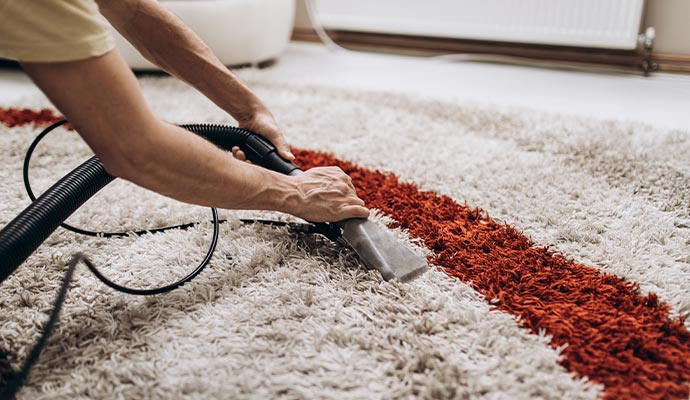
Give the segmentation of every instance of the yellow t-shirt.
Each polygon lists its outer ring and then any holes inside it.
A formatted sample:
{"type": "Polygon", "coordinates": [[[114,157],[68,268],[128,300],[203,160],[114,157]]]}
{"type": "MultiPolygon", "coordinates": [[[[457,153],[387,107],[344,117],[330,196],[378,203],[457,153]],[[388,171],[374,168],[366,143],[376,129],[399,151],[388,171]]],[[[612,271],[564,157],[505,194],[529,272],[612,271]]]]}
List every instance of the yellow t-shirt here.
{"type": "Polygon", "coordinates": [[[0,0],[0,57],[19,61],[36,62],[52,62],[71,61],[100,56],[113,49],[114,43],[109,28],[100,14],[95,0],[0,0]]]}

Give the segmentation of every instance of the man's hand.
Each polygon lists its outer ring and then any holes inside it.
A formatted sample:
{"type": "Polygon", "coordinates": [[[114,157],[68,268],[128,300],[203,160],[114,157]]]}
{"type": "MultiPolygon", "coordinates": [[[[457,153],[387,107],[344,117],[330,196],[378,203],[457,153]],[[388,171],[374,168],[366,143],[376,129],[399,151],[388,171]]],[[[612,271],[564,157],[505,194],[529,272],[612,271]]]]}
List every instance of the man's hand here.
{"type": "MultiPolygon", "coordinates": [[[[295,156],[292,154],[281,130],[278,126],[274,118],[268,110],[264,110],[254,115],[251,119],[243,121],[239,121],[239,127],[250,130],[263,136],[276,146],[277,149],[280,156],[290,161],[294,160],[295,156]]],[[[237,158],[244,159],[243,157],[238,157],[233,148],[233,153],[237,158]]],[[[238,149],[240,154],[242,152],[238,149]]]]}
{"type": "MultiPolygon", "coordinates": [[[[117,30],[149,60],[167,72],[185,81],[196,88],[237,120],[240,127],[254,131],[271,141],[277,148],[280,155],[289,160],[294,160],[282,133],[269,110],[254,93],[223,65],[208,47],[178,18],[156,0],[97,0],[101,12],[117,30]]],[[[241,160],[247,159],[237,149],[232,152],[241,160]]]]}
{"type": "MultiPolygon", "coordinates": [[[[295,156],[291,152],[282,132],[271,113],[264,108],[260,111],[255,113],[247,119],[238,121],[239,127],[250,130],[263,136],[276,146],[280,156],[290,161],[294,160],[295,156]]],[[[232,147],[232,153],[234,157],[242,161],[246,161],[246,155],[238,146],[232,147]]]]}
{"type": "MultiPolygon", "coordinates": [[[[297,197],[289,198],[283,211],[312,222],[334,222],[351,218],[365,218],[369,216],[369,210],[364,206],[365,202],[358,197],[350,177],[337,167],[317,167],[290,178],[297,189],[297,197]]],[[[268,111],[256,115],[259,117],[239,123],[240,127],[260,134],[270,140],[276,147],[282,157],[291,161],[295,158],[288,146],[281,131],[270,113],[268,111]]],[[[246,155],[239,147],[235,146],[231,149],[234,157],[242,161],[247,161],[246,155]]]]}
{"type": "Polygon", "coordinates": [[[334,222],[351,218],[365,218],[369,217],[369,210],[364,206],[365,202],[358,197],[350,177],[343,172],[339,167],[316,167],[301,174],[289,177],[295,181],[298,192],[298,198],[294,201],[288,201],[288,208],[284,211],[312,222],[334,222]]]}

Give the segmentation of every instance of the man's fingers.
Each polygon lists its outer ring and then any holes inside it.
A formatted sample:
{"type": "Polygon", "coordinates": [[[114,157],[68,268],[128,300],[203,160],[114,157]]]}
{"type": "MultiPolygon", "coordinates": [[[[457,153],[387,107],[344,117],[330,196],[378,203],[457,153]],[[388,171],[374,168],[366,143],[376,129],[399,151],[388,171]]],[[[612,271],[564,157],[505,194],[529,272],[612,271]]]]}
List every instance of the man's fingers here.
{"type": "Polygon", "coordinates": [[[295,159],[295,155],[290,151],[290,146],[288,146],[287,141],[286,143],[282,136],[278,139],[277,139],[275,144],[279,154],[285,159],[289,161],[291,161],[295,159]]]}
{"type": "MultiPolygon", "coordinates": [[[[347,182],[348,186],[352,191],[356,193],[356,189],[351,179],[350,178],[347,182]]],[[[348,177],[349,179],[349,176],[348,177]]]]}
{"type": "Polygon", "coordinates": [[[238,147],[236,146],[231,149],[231,151],[232,153],[235,158],[241,161],[245,161],[249,162],[247,159],[246,154],[238,147]]]}
{"type": "Polygon", "coordinates": [[[274,131],[269,135],[262,132],[258,132],[272,143],[276,148],[280,156],[290,161],[294,161],[295,157],[292,153],[289,146],[283,136],[279,131],[274,131]]]}
{"type": "Polygon", "coordinates": [[[344,218],[342,219],[355,218],[368,218],[370,214],[369,210],[365,207],[361,206],[354,205],[350,206],[347,206],[342,209],[342,214],[344,218]]]}
{"type": "Polygon", "coordinates": [[[272,115],[268,110],[263,108],[258,112],[257,112],[250,118],[239,122],[240,127],[259,134],[270,141],[277,149],[279,155],[290,161],[294,160],[295,156],[291,152],[282,132],[272,115]]]}
{"type": "Polygon", "coordinates": [[[267,137],[274,145],[277,148],[279,155],[288,160],[291,161],[295,159],[295,157],[292,153],[289,146],[285,140],[283,135],[279,132],[275,132],[271,137],[267,137]]]}

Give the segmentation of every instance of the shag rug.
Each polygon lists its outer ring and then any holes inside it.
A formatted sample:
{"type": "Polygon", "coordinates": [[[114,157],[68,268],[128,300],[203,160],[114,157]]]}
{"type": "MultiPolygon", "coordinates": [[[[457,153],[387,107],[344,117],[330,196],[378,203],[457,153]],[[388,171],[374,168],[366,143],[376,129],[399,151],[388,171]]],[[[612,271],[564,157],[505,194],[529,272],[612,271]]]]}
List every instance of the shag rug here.
{"type": "MultiPolygon", "coordinates": [[[[663,130],[637,123],[601,121],[515,109],[504,109],[275,81],[268,72],[246,71],[241,74],[268,104],[287,133],[303,167],[338,164],[352,176],[361,196],[374,210],[373,218],[430,261],[434,268],[411,284],[384,283],[376,271],[366,271],[351,251],[318,237],[297,236],[281,228],[239,224],[238,217],[254,216],[290,220],[281,214],[224,211],[220,242],[209,268],[189,284],[169,294],[145,298],[114,292],[100,283],[84,266],[79,268],[53,335],[20,394],[21,399],[123,398],[384,399],[392,398],[577,399],[688,399],[690,382],[690,206],[690,132],[663,130]]],[[[202,258],[211,235],[211,223],[205,222],[188,230],[120,239],[88,238],[59,229],[0,288],[0,348],[15,371],[39,336],[71,255],[80,250],[119,282],[146,287],[168,282],[190,270],[202,258]]],[[[97,230],[134,230],[192,221],[208,221],[210,212],[150,193],[123,181],[115,181],[69,219],[73,224],[97,230]]],[[[40,129],[58,116],[44,98],[31,98],[2,106],[0,113],[0,225],[4,225],[29,203],[21,182],[23,153],[40,129]]],[[[209,122],[230,124],[234,121],[194,91],[171,78],[142,78],[141,84],[151,107],[163,118],[174,123],[209,122]]],[[[32,164],[32,182],[42,190],[91,154],[75,133],[60,129],[41,145],[32,164]]]]}

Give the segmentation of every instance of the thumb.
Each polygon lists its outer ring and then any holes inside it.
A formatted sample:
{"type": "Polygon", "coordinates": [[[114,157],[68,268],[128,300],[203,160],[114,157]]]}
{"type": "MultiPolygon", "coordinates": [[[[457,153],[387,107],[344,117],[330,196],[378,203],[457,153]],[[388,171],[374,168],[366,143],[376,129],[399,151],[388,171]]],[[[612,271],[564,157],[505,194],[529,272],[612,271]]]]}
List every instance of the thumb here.
{"type": "Polygon", "coordinates": [[[278,151],[279,155],[288,160],[291,161],[295,159],[295,157],[291,151],[289,146],[282,136],[276,139],[274,144],[276,147],[278,151]]]}
{"type": "Polygon", "coordinates": [[[370,210],[365,207],[360,205],[350,205],[352,206],[347,206],[342,209],[342,213],[341,217],[344,219],[353,218],[368,218],[370,214],[370,210]]]}

